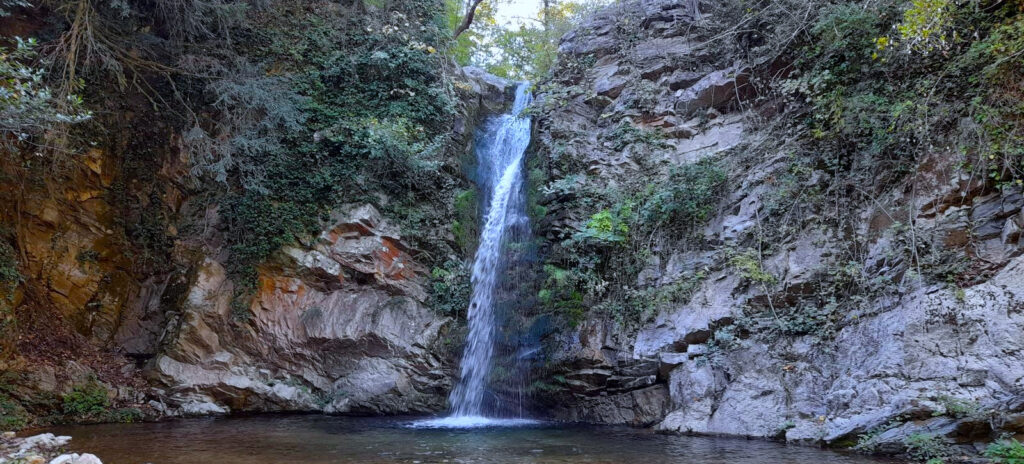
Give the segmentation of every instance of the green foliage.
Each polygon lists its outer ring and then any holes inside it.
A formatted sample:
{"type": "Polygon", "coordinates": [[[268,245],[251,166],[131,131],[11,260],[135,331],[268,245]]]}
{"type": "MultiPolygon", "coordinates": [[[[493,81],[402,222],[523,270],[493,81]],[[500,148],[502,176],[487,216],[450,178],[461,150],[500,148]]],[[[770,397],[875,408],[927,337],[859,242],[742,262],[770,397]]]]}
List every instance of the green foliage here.
{"type": "Polygon", "coordinates": [[[776,281],[776,277],[764,269],[761,260],[758,250],[748,249],[743,251],[732,254],[729,260],[730,265],[738,270],[742,277],[752,282],[764,285],[773,285],[776,281]]]}
{"type": "Polygon", "coordinates": [[[957,7],[949,0],[912,0],[910,8],[905,10],[902,21],[896,27],[902,41],[913,50],[925,53],[948,50],[949,42],[952,38],[947,36],[952,26],[953,19],[950,11],[957,7]]]}
{"type": "Polygon", "coordinates": [[[8,431],[13,430],[18,430],[25,427],[29,424],[31,417],[25,409],[13,396],[15,374],[8,372],[2,372],[0,375],[0,430],[8,431]]]}
{"type": "Polygon", "coordinates": [[[435,267],[431,272],[430,286],[431,290],[428,306],[438,313],[453,317],[457,317],[465,312],[469,306],[471,295],[470,271],[469,266],[462,262],[453,260],[446,261],[443,267],[435,267]]]}
{"type": "Polygon", "coordinates": [[[853,447],[855,450],[868,453],[872,453],[877,451],[878,445],[877,439],[882,433],[897,427],[905,422],[906,418],[902,416],[897,416],[886,423],[871,428],[864,433],[859,435],[856,443],[853,447]]]}
{"type": "Polygon", "coordinates": [[[974,43],[951,64],[949,72],[966,76],[969,84],[974,87],[979,87],[968,107],[969,115],[974,124],[966,127],[960,142],[962,151],[973,155],[976,165],[986,167],[989,178],[1002,185],[1013,184],[1019,186],[1024,184],[1024,106],[1022,99],[1024,88],[1019,84],[1024,76],[1024,15],[1019,15],[995,25],[987,37],[974,43]]]}
{"type": "Polygon", "coordinates": [[[812,108],[806,120],[813,140],[811,151],[826,164],[827,171],[866,192],[893,184],[915,168],[913,163],[931,146],[951,146],[967,155],[967,170],[985,170],[995,184],[1020,183],[1024,157],[1024,133],[1020,83],[1024,46],[1024,28],[1018,8],[1008,4],[986,9],[944,0],[913,0],[901,11],[891,4],[863,5],[854,2],[837,4],[826,9],[810,30],[811,38],[795,62],[797,70],[779,87],[812,108]],[[884,34],[893,28],[900,37],[892,38],[884,34]]]}
{"type": "Polygon", "coordinates": [[[254,315],[251,308],[251,297],[245,294],[235,295],[230,304],[231,310],[231,320],[238,324],[246,324],[252,319],[254,315]]]}
{"type": "Polygon", "coordinates": [[[111,405],[108,396],[107,390],[96,381],[92,380],[84,384],[76,385],[73,389],[62,397],[62,406],[63,412],[67,415],[77,419],[90,419],[97,418],[107,413],[110,409],[111,405]]]}
{"type": "Polygon", "coordinates": [[[638,327],[655,315],[658,310],[670,305],[688,302],[706,276],[703,270],[680,276],[674,282],[660,286],[651,286],[644,288],[629,288],[621,302],[610,301],[598,305],[598,310],[610,313],[620,325],[631,327],[638,327]]]}
{"type": "MultiPolygon", "coordinates": [[[[497,26],[495,15],[495,3],[489,0],[484,0],[477,8],[473,23],[470,28],[462,33],[459,37],[448,44],[447,53],[451,55],[459,65],[464,66],[473,64],[479,60],[480,49],[490,40],[489,36],[497,26]]],[[[465,13],[464,9],[466,2],[458,0],[445,0],[445,21],[446,31],[453,33],[462,22],[465,13]]]]}
{"type": "Polygon", "coordinates": [[[13,305],[16,291],[18,286],[22,281],[22,276],[19,271],[16,250],[10,245],[8,234],[5,230],[0,229],[0,360],[9,358],[13,354],[15,337],[14,332],[17,321],[15,317],[13,305]]]}
{"type": "Polygon", "coordinates": [[[687,229],[691,229],[706,222],[716,207],[717,201],[724,191],[727,175],[719,163],[709,157],[696,163],[675,167],[670,171],[668,179],[659,185],[653,186],[649,191],[649,197],[642,209],[641,216],[649,225],[658,226],[673,224],[687,229]]]}
{"type": "Polygon", "coordinates": [[[255,285],[255,265],[264,262],[270,255],[284,245],[295,242],[303,233],[311,233],[316,229],[317,219],[322,211],[316,204],[305,204],[297,202],[272,201],[254,190],[237,195],[229,196],[227,204],[229,213],[228,220],[231,225],[232,254],[231,269],[235,274],[241,276],[245,284],[251,286],[255,285]]]}
{"type": "MultiPolygon", "coordinates": [[[[230,249],[229,270],[250,288],[255,282],[255,268],[281,247],[319,230],[331,210],[344,203],[370,202],[403,227],[419,246],[430,251],[447,246],[435,231],[422,230],[440,222],[436,215],[448,211],[442,186],[451,187],[453,171],[444,169],[450,124],[455,108],[443,69],[445,63],[434,47],[443,36],[441,0],[390,2],[373,15],[351,15],[340,11],[322,18],[287,2],[271,5],[272,13],[246,23],[245,30],[264,39],[240,43],[236,48],[239,58],[212,66],[219,77],[205,86],[205,98],[212,111],[189,131],[184,141],[191,150],[196,177],[222,189],[227,238],[230,249]]],[[[195,61],[193,65],[210,68],[208,61],[195,61]]]]}
{"type": "Polygon", "coordinates": [[[0,392],[0,429],[7,431],[12,430],[18,430],[27,426],[29,422],[30,418],[28,413],[20,404],[4,393],[0,392]]]}
{"type": "Polygon", "coordinates": [[[94,379],[90,379],[87,383],[77,385],[68,393],[61,397],[61,407],[64,414],[64,420],[75,422],[108,422],[127,423],[140,422],[144,417],[142,411],[136,408],[114,408],[110,400],[107,389],[94,379]]]}
{"type": "Polygon", "coordinates": [[[631,145],[638,144],[656,146],[661,140],[664,135],[658,131],[647,129],[639,128],[628,122],[622,122],[602,138],[606,141],[611,143],[611,148],[616,151],[620,151],[631,145]]]}
{"type": "Polygon", "coordinates": [[[801,52],[797,65],[804,70],[792,81],[783,81],[791,89],[795,88],[809,96],[821,95],[828,92],[833,86],[849,84],[871,63],[871,54],[875,47],[875,40],[885,28],[880,16],[883,12],[851,2],[833,5],[824,10],[810,30],[811,38],[808,46],[801,52]]]}
{"type": "Polygon", "coordinates": [[[943,411],[937,411],[932,415],[944,415],[958,419],[981,416],[983,412],[981,407],[977,402],[970,400],[953,397],[946,395],[941,395],[936,399],[943,408],[943,411]]]}
{"type": "Polygon", "coordinates": [[[458,192],[455,196],[454,206],[455,216],[452,222],[451,229],[457,243],[463,251],[469,252],[475,248],[478,234],[478,230],[477,224],[479,220],[478,201],[476,190],[470,189],[458,192]]]}
{"type": "MultiPolygon", "coordinates": [[[[973,178],[989,177],[989,188],[1021,184],[1024,137],[1020,84],[1024,65],[1024,26],[1017,5],[1002,5],[978,9],[976,5],[938,0],[914,0],[900,3],[841,2],[822,8],[795,58],[794,72],[776,84],[791,97],[804,137],[789,146],[787,167],[772,174],[773,192],[765,197],[765,207],[759,212],[756,241],[765,257],[779,251],[771,249],[794,231],[817,227],[846,230],[859,220],[860,204],[877,204],[893,223],[885,232],[892,256],[884,267],[864,269],[864,241],[856,238],[837,256],[811,292],[755,302],[749,310],[746,329],[756,332],[811,336],[827,341],[839,328],[867,314],[870,300],[894,294],[909,277],[960,285],[974,266],[962,248],[947,245],[942,235],[907,222],[903,212],[878,200],[905,186],[906,176],[927,167],[918,166],[939,152],[960,153],[965,158],[960,168],[973,178]]],[[[952,404],[953,415],[963,413],[952,404]]]]}
{"type": "Polygon", "coordinates": [[[953,453],[952,447],[936,435],[921,433],[911,435],[905,439],[904,444],[908,456],[913,459],[919,461],[926,461],[930,463],[941,463],[953,453]]]}
{"type": "MultiPolygon", "coordinates": [[[[545,79],[555,66],[558,56],[557,49],[560,38],[579,24],[584,18],[609,2],[605,0],[586,0],[582,1],[563,0],[550,2],[549,9],[540,11],[537,18],[528,18],[517,25],[498,24],[495,20],[493,2],[487,1],[481,4],[471,29],[458,38],[451,50],[459,64],[470,64],[482,67],[492,74],[509,79],[539,82],[545,79]]],[[[452,15],[452,11],[459,11],[450,0],[448,22],[452,30],[461,18],[461,14],[452,15]]]]}
{"type": "Polygon", "coordinates": [[[223,117],[211,122],[214,127],[208,131],[197,125],[185,134],[184,141],[192,154],[193,176],[209,176],[219,183],[227,183],[230,174],[246,189],[267,193],[264,178],[268,174],[262,161],[273,153],[284,150],[283,137],[288,134],[301,132],[307,115],[301,109],[308,104],[308,99],[292,90],[295,84],[283,76],[266,76],[265,71],[243,61],[234,65],[229,74],[212,82],[208,87],[213,108],[223,117]]]}
{"type": "MultiPolygon", "coordinates": [[[[54,90],[47,84],[45,68],[32,66],[38,62],[36,50],[37,42],[33,39],[24,40],[15,36],[15,49],[0,48],[0,120],[0,146],[11,154],[18,153],[13,144],[26,142],[52,128],[81,122],[91,118],[91,113],[83,108],[82,99],[76,95],[69,95],[63,100],[56,98],[54,90]]],[[[0,5],[0,12],[4,12],[8,4],[0,5]]],[[[13,5],[20,5],[24,2],[14,2],[13,5]]]]}
{"type": "Polygon", "coordinates": [[[574,236],[574,240],[596,243],[603,245],[615,244],[625,242],[629,235],[630,229],[629,224],[633,219],[633,209],[631,204],[627,203],[611,209],[606,209],[592,215],[583,229],[574,236]]]}
{"type": "Polygon", "coordinates": [[[1024,445],[1015,439],[1011,438],[1005,438],[989,444],[983,454],[997,464],[1024,464],[1024,445]]]}
{"type": "Polygon", "coordinates": [[[591,281],[594,276],[584,271],[563,269],[547,263],[543,268],[546,278],[542,287],[538,294],[538,299],[544,307],[551,311],[564,315],[571,327],[575,327],[582,321],[586,311],[583,305],[583,295],[579,288],[586,287],[591,281]]]}
{"type": "MultiPolygon", "coordinates": [[[[637,327],[665,305],[687,302],[703,278],[703,271],[694,269],[668,285],[637,285],[637,276],[647,265],[651,255],[647,248],[654,234],[661,232],[676,237],[694,230],[707,221],[724,189],[726,174],[719,162],[708,159],[692,164],[676,167],[651,182],[632,182],[612,187],[602,187],[593,179],[580,175],[572,175],[552,181],[540,189],[545,195],[569,202],[573,209],[595,211],[572,236],[555,244],[546,260],[547,278],[538,296],[546,309],[566,315],[572,326],[589,311],[609,316],[623,326],[637,327]]],[[[628,143],[649,143],[645,141],[632,141],[628,143]]]]}

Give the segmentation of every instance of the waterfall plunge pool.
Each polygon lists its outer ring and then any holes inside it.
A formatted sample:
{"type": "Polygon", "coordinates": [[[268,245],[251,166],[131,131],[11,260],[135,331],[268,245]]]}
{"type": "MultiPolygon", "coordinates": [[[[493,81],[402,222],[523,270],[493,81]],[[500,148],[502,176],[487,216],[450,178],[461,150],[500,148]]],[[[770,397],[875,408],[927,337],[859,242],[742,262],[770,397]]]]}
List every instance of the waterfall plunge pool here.
{"type": "Polygon", "coordinates": [[[56,427],[45,431],[72,436],[70,451],[95,453],[106,464],[212,464],[473,463],[539,463],[750,464],[860,464],[896,462],[808,447],[790,446],[761,440],[663,435],[646,430],[614,426],[587,426],[536,422],[509,427],[467,428],[463,429],[413,427],[423,418],[361,418],[315,415],[259,415],[245,417],[185,419],[154,423],[116,424],[56,427]]]}

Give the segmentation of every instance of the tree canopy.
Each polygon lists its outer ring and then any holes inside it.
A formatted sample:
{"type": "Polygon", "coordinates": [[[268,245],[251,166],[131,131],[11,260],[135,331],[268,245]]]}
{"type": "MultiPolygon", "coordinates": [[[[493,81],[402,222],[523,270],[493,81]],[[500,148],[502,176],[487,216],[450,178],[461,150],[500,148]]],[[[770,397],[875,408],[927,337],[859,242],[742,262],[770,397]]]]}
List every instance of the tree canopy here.
{"type": "MultiPolygon", "coordinates": [[[[611,2],[611,0],[537,0],[539,8],[536,16],[522,19],[518,24],[499,24],[496,18],[497,9],[508,0],[484,0],[477,9],[475,17],[467,32],[458,37],[450,50],[459,64],[479,66],[496,75],[509,79],[538,81],[546,75],[555,61],[559,39],[586,16],[598,8],[611,2]]],[[[465,6],[458,0],[448,0],[449,25],[454,30],[465,16],[465,6]]]]}

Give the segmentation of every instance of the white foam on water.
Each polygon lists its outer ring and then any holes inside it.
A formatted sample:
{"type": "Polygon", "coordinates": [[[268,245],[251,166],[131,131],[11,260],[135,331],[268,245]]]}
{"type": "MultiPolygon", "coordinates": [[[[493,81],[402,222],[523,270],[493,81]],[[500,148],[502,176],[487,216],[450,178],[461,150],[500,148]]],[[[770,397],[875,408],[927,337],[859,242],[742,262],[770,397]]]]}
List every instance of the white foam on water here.
{"type": "Polygon", "coordinates": [[[526,427],[543,424],[542,421],[518,418],[492,418],[480,416],[451,416],[439,418],[416,421],[406,425],[410,428],[435,429],[459,429],[492,428],[526,427]]]}

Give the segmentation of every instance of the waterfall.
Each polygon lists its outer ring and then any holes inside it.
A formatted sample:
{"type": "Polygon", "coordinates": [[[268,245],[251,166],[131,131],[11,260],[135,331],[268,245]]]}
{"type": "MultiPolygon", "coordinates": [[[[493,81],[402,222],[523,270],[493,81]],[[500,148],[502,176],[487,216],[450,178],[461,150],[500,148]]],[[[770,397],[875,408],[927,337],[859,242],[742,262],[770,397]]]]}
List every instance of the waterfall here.
{"type": "MultiPolygon", "coordinates": [[[[466,346],[461,361],[460,381],[450,394],[451,416],[447,418],[421,422],[419,426],[458,427],[514,423],[518,421],[490,419],[484,398],[488,385],[488,378],[493,369],[499,332],[496,298],[509,252],[505,249],[513,230],[528,230],[528,221],[522,197],[524,155],[530,140],[530,119],[522,114],[532,99],[525,83],[520,83],[516,90],[515,100],[509,113],[489,119],[480,130],[475,148],[478,164],[477,181],[484,199],[484,219],[479,243],[472,269],[472,294],[468,311],[468,333],[466,346]]],[[[505,406],[505,410],[521,409],[521,405],[505,406]]]]}

